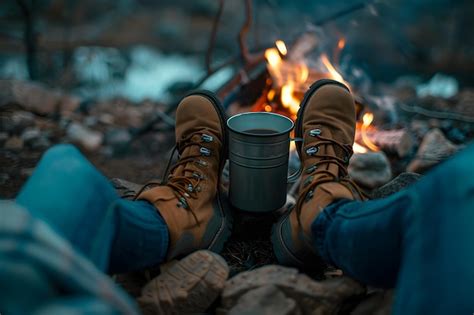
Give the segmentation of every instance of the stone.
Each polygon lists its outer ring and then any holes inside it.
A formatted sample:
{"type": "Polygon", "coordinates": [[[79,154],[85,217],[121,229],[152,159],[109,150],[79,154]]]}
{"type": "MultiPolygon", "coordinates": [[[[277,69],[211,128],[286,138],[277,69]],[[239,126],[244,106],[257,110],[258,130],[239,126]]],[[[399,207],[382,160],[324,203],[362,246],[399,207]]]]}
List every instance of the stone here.
{"type": "Polygon", "coordinates": [[[21,176],[26,177],[26,178],[31,176],[33,173],[35,169],[36,168],[24,168],[23,170],[22,168],[20,172],[21,176]]]}
{"type": "Polygon", "coordinates": [[[30,144],[31,148],[37,150],[44,150],[50,147],[51,147],[52,143],[51,142],[46,135],[42,134],[37,140],[30,144]]]}
{"type": "Polygon", "coordinates": [[[8,140],[9,136],[7,132],[0,132],[0,147],[4,147],[3,146],[7,140],[8,140]]]}
{"type": "Polygon", "coordinates": [[[143,187],[143,185],[137,184],[123,179],[117,178],[113,178],[110,180],[120,197],[126,199],[133,199],[141,188],[143,187]]]}
{"type": "MultiPolygon", "coordinates": [[[[316,281],[304,274],[299,273],[297,269],[274,265],[268,265],[257,269],[240,273],[226,282],[221,298],[222,308],[224,312],[231,310],[238,304],[240,299],[249,292],[256,289],[267,286],[273,286],[283,293],[286,298],[294,300],[302,314],[335,314],[346,303],[365,294],[366,288],[354,280],[347,277],[341,277],[320,281],[316,281]]],[[[278,302],[273,300],[265,302],[259,302],[261,306],[278,302]]],[[[267,290],[259,291],[260,296],[270,293],[267,290]]],[[[278,296],[278,292],[273,292],[271,296],[278,296]]],[[[289,306],[289,300],[285,305],[289,306]]]]}
{"type": "Polygon", "coordinates": [[[297,304],[294,300],[285,296],[285,294],[274,285],[266,285],[249,291],[240,297],[236,304],[228,313],[229,315],[250,314],[273,315],[277,314],[282,315],[300,315],[302,313],[297,304]]]}
{"type": "Polygon", "coordinates": [[[128,144],[131,141],[132,137],[130,133],[127,129],[121,128],[115,128],[117,129],[112,129],[107,131],[105,135],[104,142],[104,143],[113,147],[117,149],[122,148],[128,144]]]}
{"type": "Polygon", "coordinates": [[[364,187],[372,189],[381,186],[389,181],[392,177],[392,173],[390,163],[386,155],[381,151],[377,152],[372,152],[360,154],[354,154],[351,159],[348,169],[349,174],[356,183],[364,187]]]}
{"type": "Polygon", "coordinates": [[[4,144],[4,148],[6,149],[13,150],[19,150],[23,149],[24,145],[24,143],[21,137],[16,136],[12,136],[14,137],[10,137],[4,144]]]}
{"type": "Polygon", "coordinates": [[[0,93],[0,107],[10,104],[17,104],[26,110],[43,115],[52,113],[56,111],[65,111],[70,112],[79,107],[80,99],[74,96],[68,95],[56,90],[48,89],[40,83],[15,80],[0,80],[0,89],[3,93],[0,93]]]}
{"type": "Polygon", "coordinates": [[[1,129],[7,132],[16,134],[21,133],[21,131],[28,127],[35,126],[35,115],[29,112],[25,111],[14,111],[11,115],[5,116],[0,117],[1,129]]]}
{"type": "Polygon", "coordinates": [[[442,161],[448,158],[460,150],[461,146],[454,144],[446,138],[440,129],[436,128],[429,131],[424,137],[414,159],[410,163],[407,168],[407,172],[421,173],[425,172],[442,161]]]}
{"type": "Polygon", "coordinates": [[[25,129],[21,135],[21,137],[25,144],[29,145],[30,144],[37,140],[41,137],[41,131],[37,128],[32,127],[34,128],[29,128],[25,129]]]}
{"type": "Polygon", "coordinates": [[[141,296],[136,300],[143,315],[162,314],[193,314],[204,313],[209,307],[218,297],[224,288],[229,272],[229,268],[226,262],[221,256],[206,250],[199,250],[187,256],[178,262],[169,264],[167,268],[162,270],[161,274],[149,282],[143,287],[141,296]]]}
{"type": "Polygon", "coordinates": [[[92,130],[78,123],[72,122],[67,128],[67,135],[70,140],[74,143],[80,145],[86,149],[90,151],[94,151],[98,149],[102,145],[103,137],[102,133],[92,130]]]}
{"type": "Polygon", "coordinates": [[[384,198],[389,196],[413,184],[419,180],[422,176],[419,174],[406,172],[402,173],[392,180],[386,184],[372,191],[371,195],[371,199],[375,199],[384,198]]]}
{"type": "Polygon", "coordinates": [[[370,294],[354,308],[350,314],[353,315],[388,315],[392,314],[392,309],[394,297],[394,290],[389,290],[385,291],[375,292],[370,294]]]}
{"type": "Polygon", "coordinates": [[[0,185],[5,185],[10,179],[10,175],[6,173],[0,173],[0,185]]]}

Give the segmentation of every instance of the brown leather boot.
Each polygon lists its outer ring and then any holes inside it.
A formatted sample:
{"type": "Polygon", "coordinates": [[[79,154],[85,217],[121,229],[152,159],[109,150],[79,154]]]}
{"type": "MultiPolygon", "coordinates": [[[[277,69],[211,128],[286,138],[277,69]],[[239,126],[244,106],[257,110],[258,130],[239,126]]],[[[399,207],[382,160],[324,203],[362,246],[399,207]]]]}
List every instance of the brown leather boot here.
{"type": "Polygon", "coordinates": [[[356,120],[355,104],[351,94],[346,86],[336,81],[330,80],[320,80],[313,84],[305,96],[298,112],[295,131],[295,137],[304,139],[302,143],[297,143],[297,149],[303,168],[299,197],[295,206],[274,225],[272,233],[272,240],[275,253],[279,263],[301,267],[315,267],[320,260],[313,247],[311,225],[320,212],[328,205],[338,199],[361,199],[362,195],[357,187],[348,177],[347,168],[349,160],[352,154],[352,146],[354,141],[356,120]]]}
{"type": "Polygon", "coordinates": [[[198,249],[206,249],[216,252],[221,251],[225,242],[230,235],[231,227],[231,218],[219,190],[221,173],[227,156],[227,134],[225,126],[225,113],[218,100],[211,92],[201,91],[185,97],[178,106],[176,114],[176,148],[179,153],[179,160],[171,169],[166,171],[164,180],[161,184],[152,183],[146,186],[156,185],[138,194],[137,199],[146,200],[153,203],[167,224],[170,238],[167,259],[171,259],[188,254],[198,249]]]}

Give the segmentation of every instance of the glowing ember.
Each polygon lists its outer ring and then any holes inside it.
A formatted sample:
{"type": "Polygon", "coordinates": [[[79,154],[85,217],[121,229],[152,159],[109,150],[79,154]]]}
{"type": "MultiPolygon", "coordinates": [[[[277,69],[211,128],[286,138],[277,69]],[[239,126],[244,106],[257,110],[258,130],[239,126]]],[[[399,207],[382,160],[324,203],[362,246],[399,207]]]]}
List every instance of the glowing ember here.
{"type": "Polygon", "coordinates": [[[340,50],[344,49],[346,43],[345,38],[341,38],[338,42],[338,49],[340,50]]]}
{"type": "Polygon", "coordinates": [[[356,142],[354,142],[353,147],[353,152],[356,153],[361,154],[369,152],[367,151],[369,150],[365,147],[361,145],[356,142]]]}
{"type": "Polygon", "coordinates": [[[276,48],[270,48],[265,51],[265,57],[269,65],[273,68],[277,68],[280,64],[282,61],[282,60],[278,51],[276,48]]]}
{"type": "Polygon", "coordinates": [[[297,112],[299,108],[300,104],[300,100],[293,95],[294,88],[294,84],[290,81],[282,87],[281,92],[281,102],[284,107],[289,109],[294,116],[297,112]]]}
{"type": "Polygon", "coordinates": [[[371,150],[374,151],[379,151],[379,148],[368,138],[367,134],[367,130],[369,126],[370,126],[372,122],[374,117],[372,113],[365,113],[363,117],[363,121],[361,129],[361,136],[365,146],[371,150]]]}
{"type": "Polygon", "coordinates": [[[275,43],[276,46],[278,50],[283,56],[286,55],[287,55],[287,48],[285,43],[281,40],[277,40],[275,43]]]}

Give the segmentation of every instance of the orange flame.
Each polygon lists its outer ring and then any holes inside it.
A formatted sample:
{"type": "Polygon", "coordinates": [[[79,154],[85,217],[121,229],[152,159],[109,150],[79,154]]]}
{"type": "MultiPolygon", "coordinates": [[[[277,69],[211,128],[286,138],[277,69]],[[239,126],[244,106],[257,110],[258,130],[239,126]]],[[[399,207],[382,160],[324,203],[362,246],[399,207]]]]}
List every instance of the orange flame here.
{"type": "Polygon", "coordinates": [[[371,141],[367,135],[367,130],[369,126],[370,126],[372,122],[374,117],[373,113],[365,113],[363,117],[363,121],[361,129],[361,136],[365,146],[368,148],[373,151],[379,151],[379,148],[371,141]]]}
{"type": "Polygon", "coordinates": [[[285,43],[281,40],[277,40],[275,43],[276,46],[278,50],[283,56],[287,55],[287,48],[285,43]]]}
{"type": "MultiPolygon", "coordinates": [[[[277,40],[274,47],[270,48],[265,51],[265,57],[267,61],[267,68],[272,79],[267,84],[271,87],[267,93],[265,101],[254,110],[270,112],[276,110],[286,114],[291,118],[295,119],[300,105],[302,94],[308,87],[307,82],[311,75],[318,77],[328,77],[351,87],[344,79],[342,75],[331,62],[326,54],[321,54],[320,58],[323,68],[319,73],[313,69],[309,69],[304,60],[297,61],[284,57],[290,55],[285,43],[281,40],[277,40]],[[282,107],[277,106],[278,100],[282,107]]],[[[354,142],[353,149],[355,153],[365,153],[369,151],[377,151],[380,149],[367,137],[367,131],[374,127],[370,126],[374,117],[372,113],[365,113],[363,117],[362,122],[358,122],[356,131],[359,135],[360,143],[354,142]]],[[[339,57],[338,53],[345,47],[346,41],[342,37],[337,44],[336,53],[333,62],[337,63],[339,57]]]]}
{"type": "Polygon", "coordinates": [[[334,80],[338,81],[348,86],[350,85],[344,80],[342,76],[335,68],[331,63],[328,58],[328,57],[324,52],[320,57],[322,62],[327,69],[331,78],[334,80]]]}

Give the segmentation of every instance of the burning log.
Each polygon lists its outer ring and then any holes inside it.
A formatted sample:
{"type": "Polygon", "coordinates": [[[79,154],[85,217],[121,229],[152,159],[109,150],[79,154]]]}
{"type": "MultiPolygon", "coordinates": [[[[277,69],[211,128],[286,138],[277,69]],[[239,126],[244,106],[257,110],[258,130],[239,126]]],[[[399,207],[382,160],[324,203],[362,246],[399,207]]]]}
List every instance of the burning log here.
{"type": "MultiPolygon", "coordinates": [[[[413,150],[416,144],[411,134],[408,130],[404,129],[400,129],[398,130],[377,130],[369,131],[364,135],[368,140],[381,150],[388,153],[392,153],[396,154],[400,157],[405,157],[409,155],[413,150]]],[[[356,138],[356,141],[360,143],[366,143],[363,139],[363,135],[359,134],[356,138]]]]}

